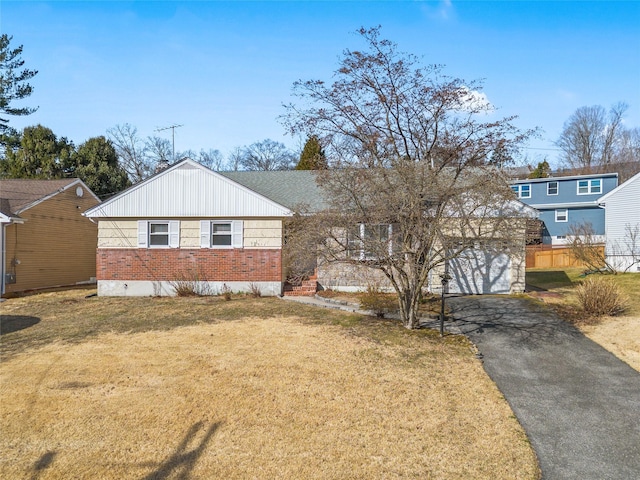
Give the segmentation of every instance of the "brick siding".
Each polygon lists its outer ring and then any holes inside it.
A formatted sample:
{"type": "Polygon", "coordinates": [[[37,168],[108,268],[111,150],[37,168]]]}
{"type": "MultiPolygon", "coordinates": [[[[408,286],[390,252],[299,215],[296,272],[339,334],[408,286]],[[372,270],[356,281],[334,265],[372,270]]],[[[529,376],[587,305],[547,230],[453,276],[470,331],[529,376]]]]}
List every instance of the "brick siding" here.
{"type": "Polygon", "coordinates": [[[106,280],[174,281],[181,275],[187,275],[188,279],[196,270],[200,280],[215,281],[244,281],[248,282],[271,281],[282,281],[282,260],[281,250],[275,249],[97,249],[97,280],[106,280]]]}

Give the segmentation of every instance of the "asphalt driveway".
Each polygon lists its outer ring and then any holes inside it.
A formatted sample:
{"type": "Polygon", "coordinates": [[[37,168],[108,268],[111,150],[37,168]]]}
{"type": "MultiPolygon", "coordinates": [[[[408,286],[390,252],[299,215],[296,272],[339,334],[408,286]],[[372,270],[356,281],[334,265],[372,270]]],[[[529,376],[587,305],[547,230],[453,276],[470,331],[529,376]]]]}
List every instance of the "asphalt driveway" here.
{"type": "Polygon", "coordinates": [[[538,456],[543,479],[621,480],[640,479],[640,374],[541,305],[524,298],[467,296],[448,299],[456,324],[477,346],[487,372],[504,395],[526,432],[538,456]]]}

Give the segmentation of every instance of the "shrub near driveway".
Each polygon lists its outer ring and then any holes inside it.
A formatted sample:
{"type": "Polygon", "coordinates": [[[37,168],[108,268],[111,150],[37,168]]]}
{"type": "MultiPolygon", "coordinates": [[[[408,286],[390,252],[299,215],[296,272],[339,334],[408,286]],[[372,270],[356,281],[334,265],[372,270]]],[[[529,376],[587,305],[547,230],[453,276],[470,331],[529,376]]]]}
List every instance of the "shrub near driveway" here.
{"type": "MultiPolygon", "coordinates": [[[[582,269],[564,269],[527,269],[527,284],[546,290],[546,292],[532,292],[532,295],[544,298],[559,314],[576,325],[583,333],[640,372],[640,273],[628,273],[612,275],[593,274],[586,277],[581,276],[582,269]],[[578,293],[588,281],[614,285],[620,291],[625,307],[624,312],[618,316],[596,316],[584,312],[580,303],[578,293]]],[[[595,300],[596,308],[599,302],[595,300]]]]}
{"type": "Polygon", "coordinates": [[[450,336],[445,342],[426,331],[410,332],[394,322],[307,307],[274,299],[133,299],[84,298],[68,293],[6,301],[2,314],[32,316],[40,322],[2,336],[12,345],[0,367],[0,419],[2,426],[0,470],[1,478],[187,478],[537,478],[535,457],[511,411],[462,338],[450,336]]]}

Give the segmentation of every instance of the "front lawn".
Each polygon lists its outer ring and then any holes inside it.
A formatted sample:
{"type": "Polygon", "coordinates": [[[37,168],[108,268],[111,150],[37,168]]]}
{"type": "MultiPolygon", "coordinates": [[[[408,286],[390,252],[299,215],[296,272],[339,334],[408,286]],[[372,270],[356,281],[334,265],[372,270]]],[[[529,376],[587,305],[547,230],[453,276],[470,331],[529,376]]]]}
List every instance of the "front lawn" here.
{"type": "Polygon", "coordinates": [[[407,331],[397,322],[314,308],[276,299],[233,298],[229,303],[219,298],[84,298],[87,292],[69,291],[8,300],[2,304],[2,362],[0,366],[0,478],[228,478],[448,478],[538,478],[534,453],[505,400],[487,376],[464,339],[451,335],[442,340],[432,331],[407,331]]]}

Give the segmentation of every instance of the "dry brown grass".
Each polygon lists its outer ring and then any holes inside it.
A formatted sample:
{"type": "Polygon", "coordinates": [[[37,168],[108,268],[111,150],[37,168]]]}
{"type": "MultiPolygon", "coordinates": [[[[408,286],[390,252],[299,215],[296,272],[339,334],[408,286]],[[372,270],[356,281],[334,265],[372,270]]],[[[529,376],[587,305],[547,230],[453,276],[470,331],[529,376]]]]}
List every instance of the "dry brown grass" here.
{"type": "Polygon", "coordinates": [[[607,275],[604,279],[617,285],[626,299],[626,308],[624,316],[596,316],[585,313],[576,294],[576,287],[584,280],[579,276],[581,269],[552,270],[535,269],[527,271],[527,283],[532,279],[532,284],[546,288],[548,292],[532,295],[542,298],[563,317],[575,325],[588,337],[612,353],[635,369],[640,371],[640,274],[634,273],[607,275]]]}
{"type": "Polygon", "coordinates": [[[640,371],[640,317],[626,317],[604,317],[597,324],[583,325],[579,326],[585,335],[608,350],[635,369],[640,371]]]}
{"type": "Polygon", "coordinates": [[[4,359],[0,367],[0,419],[2,427],[0,469],[1,478],[223,478],[227,479],[264,478],[536,478],[538,473],[533,452],[511,411],[464,341],[452,336],[444,343],[428,332],[409,332],[396,323],[306,307],[274,299],[132,299],[84,298],[67,293],[11,300],[2,304],[3,314],[39,317],[38,323],[2,336],[4,359]]]}

